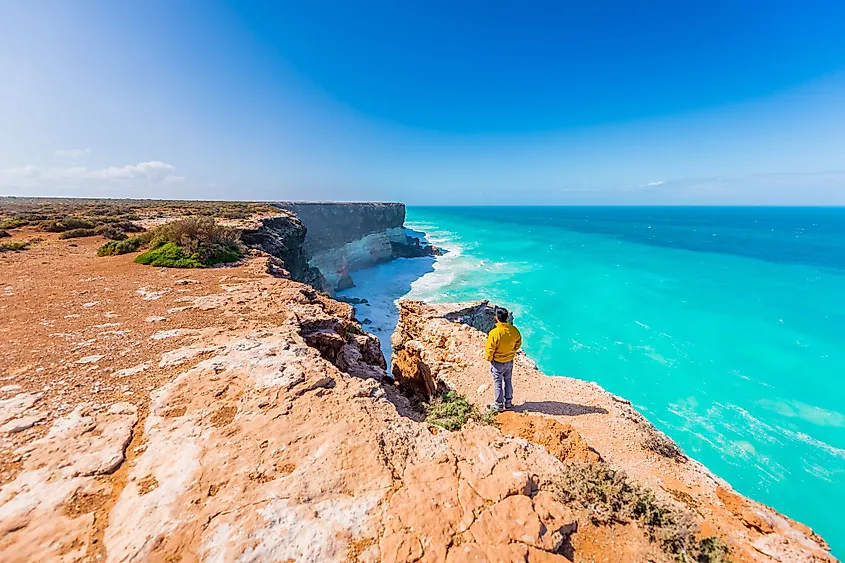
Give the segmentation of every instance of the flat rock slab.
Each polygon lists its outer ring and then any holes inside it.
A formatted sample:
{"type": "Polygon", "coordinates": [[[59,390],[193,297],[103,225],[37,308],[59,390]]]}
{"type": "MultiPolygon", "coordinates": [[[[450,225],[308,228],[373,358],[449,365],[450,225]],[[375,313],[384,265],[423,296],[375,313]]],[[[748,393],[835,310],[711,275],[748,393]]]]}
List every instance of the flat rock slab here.
{"type": "Polygon", "coordinates": [[[89,355],[79,359],[74,363],[79,364],[87,364],[96,363],[100,361],[100,360],[106,356],[102,355],[89,355]]]}
{"type": "Polygon", "coordinates": [[[155,340],[162,340],[164,339],[181,337],[191,335],[195,335],[200,333],[200,331],[195,329],[177,328],[179,329],[175,329],[163,331],[159,331],[150,336],[150,339],[155,340]]]}
{"type": "Polygon", "coordinates": [[[45,413],[37,413],[32,415],[26,416],[12,420],[0,426],[0,434],[12,434],[27,430],[39,422],[43,421],[46,417],[45,413]]]}
{"type": "Polygon", "coordinates": [[[112,486],[98,481],[97,477],[114,472],[124,460],[124,451],[131,438],[137,420],[136,407],[126,403],[119,403],[95,411],[91,406],[80,405],[70,415],[55,420],[47,435],[18,449],[24,465],[14,480],[0,487],[0,550],[3,554],[3,561],[77,561],[85,554],[95,537],[94,514],[77,514],[67,507],[76,504],[73,500],[107,498],[112,486]]]}

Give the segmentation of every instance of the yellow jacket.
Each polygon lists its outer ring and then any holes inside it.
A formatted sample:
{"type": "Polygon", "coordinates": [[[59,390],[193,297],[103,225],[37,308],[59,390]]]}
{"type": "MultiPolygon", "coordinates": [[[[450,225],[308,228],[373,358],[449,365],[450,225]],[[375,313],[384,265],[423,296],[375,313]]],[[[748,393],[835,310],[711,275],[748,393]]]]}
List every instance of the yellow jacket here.
{"type": "Polygon", "coordinates": [[[517,351],[521,348],[522,341],[520,332],[511,324],[497,322],[495,328],[489,332],[486,344],[485,357],[487,361],[504,362],[509,362],[513,360],[517,351]]]}

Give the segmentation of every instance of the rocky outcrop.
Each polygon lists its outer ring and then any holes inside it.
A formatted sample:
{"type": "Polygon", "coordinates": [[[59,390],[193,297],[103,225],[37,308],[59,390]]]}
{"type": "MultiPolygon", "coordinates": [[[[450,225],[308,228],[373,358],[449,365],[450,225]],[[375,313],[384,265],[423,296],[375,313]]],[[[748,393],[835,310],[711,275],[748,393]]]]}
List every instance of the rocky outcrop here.
{"type": "Polygon", "coordinates": [[[351,274],[357,270],[402,257],[420,257],[437,255],[440,251],[431,245],[421,244],[419,239],[407,235],[404,227],[405,205],[400,203],[294,203],[279,203],[278,206],[295,214],[307,230],[302,246],[309,265],[320,271],[332,289],[340,291],[355,286],[351,274]]]}
{"type": "MultiPolygon", "coordinates": [[[[633,482],[652,491],[660,501],[688,513],[703,535],[714,535],[730,546],[730,560],[737,562],[830,562],[836,560],[829,554],[827,544],[807,527],[789,519],[770,508],[741,496],[701,465],[683,455],[677,445],[655,428],[626,401],[609,393],[594,383],[563,377],[547,377],[521,352],[516,356],[513,380],[515,410],[532,416],[508,413],[500,417],[502,432],[542,445],[547,450],[562,458],[574,456],[593,462],[599,455],[613,470],[623,470],[633,482]]],[[[421,302],[400,300],[400,321],[392,341],[395,359],[412,355],[414,359],[408,378],[426,372],[429,386],[443,384],[462,393],[479,408],[491,401],[489,366],[483,359],[485,331],[491,327],[493,308],[488,302],[432,306],[421,302]]],[[[617,550],[617,557],[602,560],[624,560],[623,552],[617,550]]],[[[572,537],[576,548],[585,544],[577,542],[580,532],[572,537]]],[[[402,372],[408,362],[393,363],[402,372]]],[[[641,551],[634,560],[650,560],[641,551]]],[[[406,374],[395,371],[394,375],[401,380],[406,374]]],[[[604,531],[596,530],[595,538],[603,537],[604,531]]]]}
{"type": "Polygon", "coordinates": [[[139,269],[127,255],[101,260],[82,241],[68,253],[66,243],[46,241],[35,256],[21,255],[4,281],[10,289],[0,316],[7,337],[2,343],[4,385],[0,392],[0,419],[6,422],[45,413],[38,425],[0,438],[0,549],[4,563],[94,561],[423,562],[495,560],[564,563],[581,519],[560,497],[554,486],[563,463],[539,446],[505,436],[494,427],[472,425],[459,432],[438,431],[421,422],[406,398],[382,382],[384,362],[377,339],[362,332],[348,304],[337,302],[301,283],[267,275],[267,256],[253,256],[237,267],[196,270],[188,283],[167,269],[139,269]],[[44,324],[25,323],[16,315],[29,303],[28,316],[44,319],[44,324]],[[37,298],[46,287],[64,294],[62,301],[37,298]]]}
{"type": "Polygon", "coordinates": [[[301,220],[291,212],[280,211],[280,215],[256,220],[257,225],[252,228],[241,229],[241,241],[249,247],[260,250],[278,259],[279,263],[273,262],[269,264],[269,273],[305,283],[319,290],[326,291],[331,291],[331,286],[319,270],[309,265],[304,246],[307,231],[301,220]]]}
{"type": "Polygon", "coordinates": [[[392,374],[399,385],[415,394],[422,400],[427,402],[432,400],[435,396],[437,391],[437,381],[428,365],[423,359],[423,347],[414,341],[410,341],[405,345],[395,351],[392,356],[392,374]]]}
{"type": "Polygon", "coordinates": [[[115,403],[109,406],[80,405],[70,414],[57,420],[46,436],[23,445],[16,453],[21,460],[21,468],[14,480],[0,488],[0,549],[4,561],[19,561],[80,560],[96,538],[94,509],[114,492],[114,485],[101,479],[116,470],[124,461],[126,447],[131,440],[133,429],[137,421],[136,408],[131,404],[115,403]]]}
{"type": "Polygon", "coordinates": [[[395,258],[412,258],[438,256],[443,255],[443,251],[439,248],[433,245],[426,244],[422,244],[420,239],[407,235],[404,242],[391,242],[391,247],[392,253],[395,258]]]}

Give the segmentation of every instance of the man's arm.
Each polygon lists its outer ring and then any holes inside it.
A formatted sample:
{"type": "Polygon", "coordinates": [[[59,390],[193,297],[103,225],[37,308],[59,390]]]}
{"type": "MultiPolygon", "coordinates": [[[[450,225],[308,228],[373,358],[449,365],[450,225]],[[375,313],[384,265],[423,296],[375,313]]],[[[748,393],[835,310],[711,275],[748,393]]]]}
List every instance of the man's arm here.
{"type": "Polygon", "coordinates": [[[485,357],[487,361],[492,362],[498,347],[498,339],[497,332],[494,328],[488,335],[486,343],[485,352],[485,357]]]}
{"type": "Polygon", "coordinates": [[[522,345],[522,341],[521,334],[517,329],[517,336],[514,347],[514,352],[518,351],[521,347],[522,345]]]}

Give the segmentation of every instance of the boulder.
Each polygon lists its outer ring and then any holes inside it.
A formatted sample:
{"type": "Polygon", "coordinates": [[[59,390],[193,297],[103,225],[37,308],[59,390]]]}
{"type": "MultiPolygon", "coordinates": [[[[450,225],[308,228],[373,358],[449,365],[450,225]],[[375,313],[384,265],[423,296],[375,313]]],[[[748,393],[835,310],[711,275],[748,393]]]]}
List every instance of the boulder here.
{"type": "Polygon", "coordinates": [[[437,381],[430,368],[423,359],[423,347],[419,342],[413,341],[404,342],[403,348],[394,351],[392,358],[392,372],[395,379],[400,385],[413,390],[422,400],[429,401],[434,398],[437,388],[437,381]]]}

